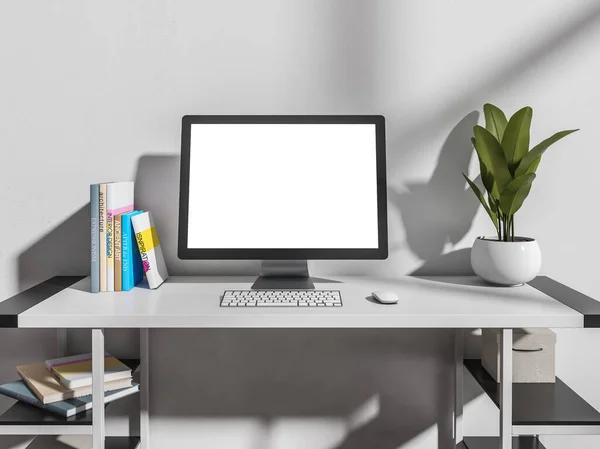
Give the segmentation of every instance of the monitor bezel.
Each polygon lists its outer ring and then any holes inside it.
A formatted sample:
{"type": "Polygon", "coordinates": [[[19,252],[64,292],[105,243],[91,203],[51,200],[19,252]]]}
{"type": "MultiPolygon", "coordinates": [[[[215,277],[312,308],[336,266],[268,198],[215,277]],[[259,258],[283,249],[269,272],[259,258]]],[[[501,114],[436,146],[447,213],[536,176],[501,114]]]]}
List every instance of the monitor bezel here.
{"type": "Polygon", "coordinates": [[[385,119],[382,115],[187,115],[182,118],[181,159],[179,202],[178,257],[184,260],[252,260],[256,259],[273,260],[283,260],[304,259],[308,260],[387,259],[388,252],[386,169],[385,119]],[[188,248],[188,225],[191,124],[374,124],[376,128],[376,155],[378,242],[378,248],[188,248]]]}

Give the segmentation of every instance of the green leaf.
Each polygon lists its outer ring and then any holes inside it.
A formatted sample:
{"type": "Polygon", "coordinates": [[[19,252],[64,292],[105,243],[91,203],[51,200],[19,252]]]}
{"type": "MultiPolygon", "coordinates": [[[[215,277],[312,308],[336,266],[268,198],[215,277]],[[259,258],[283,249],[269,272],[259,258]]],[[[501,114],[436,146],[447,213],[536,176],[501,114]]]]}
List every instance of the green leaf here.
{"type": "Polygon", "coordinates": [[[507,120],[505,115],[502,110],[497,107],[493,105],[488,103],[483,106],[486,124],[486,129],[501,143],[507,124],[507,120]]]}
{"type": "Polygon", "coordinates": [[[488,200],[490,208],[491,211],[497,214],[498,210],[498,207],[496,201],[492,198],[488,196],[488,200]]]}
{"type": "Polygon", "coordinates": [[[536,176],[533,172],[530,174],[525,174],[516,178],[508,184],[502,192],[499,204],[500,209],[506,216],[511,217],[519,210],[530,191],[532,183],[536,176]]]}
{"type": "Polygon", "coordinates": [[[485,188],[488,193],[492,193],[494,189],[494,179],[492,174],[488,172],[487,168],[485,166],[481,160],[480,161],[480,172],[482,180],[483,183],[485,188]]]}
{"type": "Polygon", "coordinates": [[[498,229],[498,223],[497,214],[491,210],[487,203],[483,194],[479,188],[463,173],[463,176],[481,203],[488,214],[494,225],[497,231],[498,229]]]}
{"type": "MultiPolygon", "coordinates": [[[[480,172],[483,183],[489,196],[492,196],[494,199],[499,200],[499,194],[497,186],[494,181],[493,175],[487,170],[478,153],[477,154],[480,165],[480,172]]],[[[476,150],[476,143],[475,138],[472,137],[471,140],[473,146],[476,150]]]]}
{"type": "Polygon", "coordinates": [[[501,143],[511,173],[514,173],[519,163],[525,156],[528,153],[530,140],[530,129],[533,112],[531,107],[525,107],[515,113],[510,119],[506,127],[501,143]]]}
{"type": "MultiPolygon", "coordinates": [[[[541,156],[540,156],[534,160],[529,166],[526,173],[535,173],[537,168],[539,165],[541,161],[541,156]]],[[[517,171],[518,173],[518,168],[517,171]]]]}
{"type": "Polygon", "coordinates": [[[526,173],[534,173],[541,160],[541,157],[546,150],[552,145],[561,139],[572,133],[578,131],[578,129],[573,130],[568,130],[559,132],[538,144],[527,153],[520,162],[515,172],[515,176],[519,176],[526,173]],[[532,169],[530,168],[537,159],[540,159],[532,169]]]}
{"type": "Polygon", "coordinates": [[[488,195],[488,200],[491,213],[490,215],[495,226],[497,231],[499,230],[498,211],[497,205],[494,199],[488,195]]]}
{"type": "Polygon", "coordinates": [[[508,164],[500,144],[496,138],[491,133],[477,124],[474,128],[475,141],[477,145],[476,150],[480,161],[485,167],[497,186],[497,192],[501,192],[512,179],[512,176],[508,168],[508,164]]]}

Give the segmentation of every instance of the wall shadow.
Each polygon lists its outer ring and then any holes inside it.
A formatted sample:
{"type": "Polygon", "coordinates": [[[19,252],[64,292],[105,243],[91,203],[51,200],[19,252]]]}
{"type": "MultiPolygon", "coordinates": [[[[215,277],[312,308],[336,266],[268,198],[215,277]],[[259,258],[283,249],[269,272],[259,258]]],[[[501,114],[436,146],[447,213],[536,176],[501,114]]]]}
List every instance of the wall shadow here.
{"type": "MultiPolygon", "coordinates": [[[[151,359],[152,417],[174,417],[185,423],[191,416],[196,427],[206,429],[214,448],[226,432],[240,432],[248,426],[255,426],[264,437],[262,448],[277,433],[285,430],[287,438],[313,440],[314,446],[341,449],[362,449],[368,447],[395,449],[437,424],[440,435],[440,448],[451,448],[451,413],[453,409],[453,377],[447,374],[453,372],[453,330],[327,329],[203,329],[199,330],[157,330],[152,333],[153,352],[162,355],[151,359]],[[166,382],[176,365],[179,375],[177,384],[166,382]],[[334,442],[324,445],[329,437],[334,442]],[[188,386],[183,392],[180,385],[188,386]]],[[[472,385],[464,393],[465,404],[482,393],[472,385]]]]}
{"type": "MultiPolygon", "coordinates": [[[[435,169],[430,179],[423,183],[410,183],[406,185],[407,191],[399,192],[393,188],[388,188],[390,202],[400,210],[406,233],[407,243],[412,252],[426,262],[416,271],[420,274],[428,274],[428,268],[432,270],[431,274],[440,274],[446,262],[464,262],[462,252],[454,256],[442,257],[446,243],[457,244],[469,230],[479,207],[479,203],[472,193],[465,188],[465,181],[460,173],[467,173],[473,152],[470,139],[480,114],[475,110],[465,116],[451,131],[441,149],[435,169]]],[[[465,270],[465,265],[448,265],[449,270],[465,270]]]]}
{"type": "Polygon", "coordinates": [[[58,225],[30,246],[19,255],[17,263],[19,292],[37,283],[57,275],[85,275],[89,273],[90,255],[90,238],[89,234],[90,222],[90,211],[88,203],[58,225]]]}
{"type": "MultiPolygon", "coordinates": [[[[513,53],[511,58],[501,63],[491,76],[484,78],[478,83],[471,85],[467,93],[458,97],[448,96],[448,101],[411,125],[409,129],[404,130],[394,138],[388,140],[388,148],[396,148],[402,143],[403,148],[409,148],[411,158],[418,150],[418,143],[423,141],[430,133],[432,128],[445,126],[473,107],[481,107],[489,98],[490,93],[498,91],[505,87],[509,86],[519,79],[531,76],[531,72],[544,64],[548,64],[549,59],[585,34],[591,32],[600,20],[600,3],[592,2],[585,7],[580,8],[576,14],[560,21],[555,21],[556,26],[551,27],[547,37],[536,45],[525,47],[513,53]]],[[[404,151],[388,153],[388,166],[395,167],[408,152],[404,151]]]]}
{"type": "Polygon", "coordinates": [[[463,248],[463,249],[452,251],[426,261],[416,269],[410,273],[410,275],[419,276],[471,276],[475,274],[471,266],[470,258],[471,254],[471,248],[463,248]]]}

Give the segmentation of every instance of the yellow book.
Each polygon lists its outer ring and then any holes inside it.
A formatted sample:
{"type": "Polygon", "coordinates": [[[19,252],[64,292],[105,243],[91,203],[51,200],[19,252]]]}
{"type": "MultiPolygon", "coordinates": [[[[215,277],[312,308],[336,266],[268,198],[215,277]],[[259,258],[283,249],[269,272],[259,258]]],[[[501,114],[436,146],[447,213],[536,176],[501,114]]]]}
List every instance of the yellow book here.
{"type": "MultiPolygon", "coordinates": [[[[49,360],[45,361],[45,367],[60,383],[68,388],[78,388],[84,386],[92,385],[92,354],[83,354],[49,360]]],[[[106,354],[104,360],[104,382],[108,382],[127,378],[131,378],[131,369],[113,356],[106,354]]]]}

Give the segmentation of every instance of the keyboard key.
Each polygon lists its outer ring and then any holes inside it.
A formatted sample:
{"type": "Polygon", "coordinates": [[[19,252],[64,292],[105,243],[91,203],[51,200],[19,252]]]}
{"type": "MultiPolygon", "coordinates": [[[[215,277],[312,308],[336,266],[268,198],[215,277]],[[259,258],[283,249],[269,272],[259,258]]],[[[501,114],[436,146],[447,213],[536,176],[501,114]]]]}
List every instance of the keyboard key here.
{"type": "Polygon", "coordinates": [[[288,304],[280,303],[269,303],[257,302],[256,306],[271,307],[289,307],[289,305],[288,304]]]}

